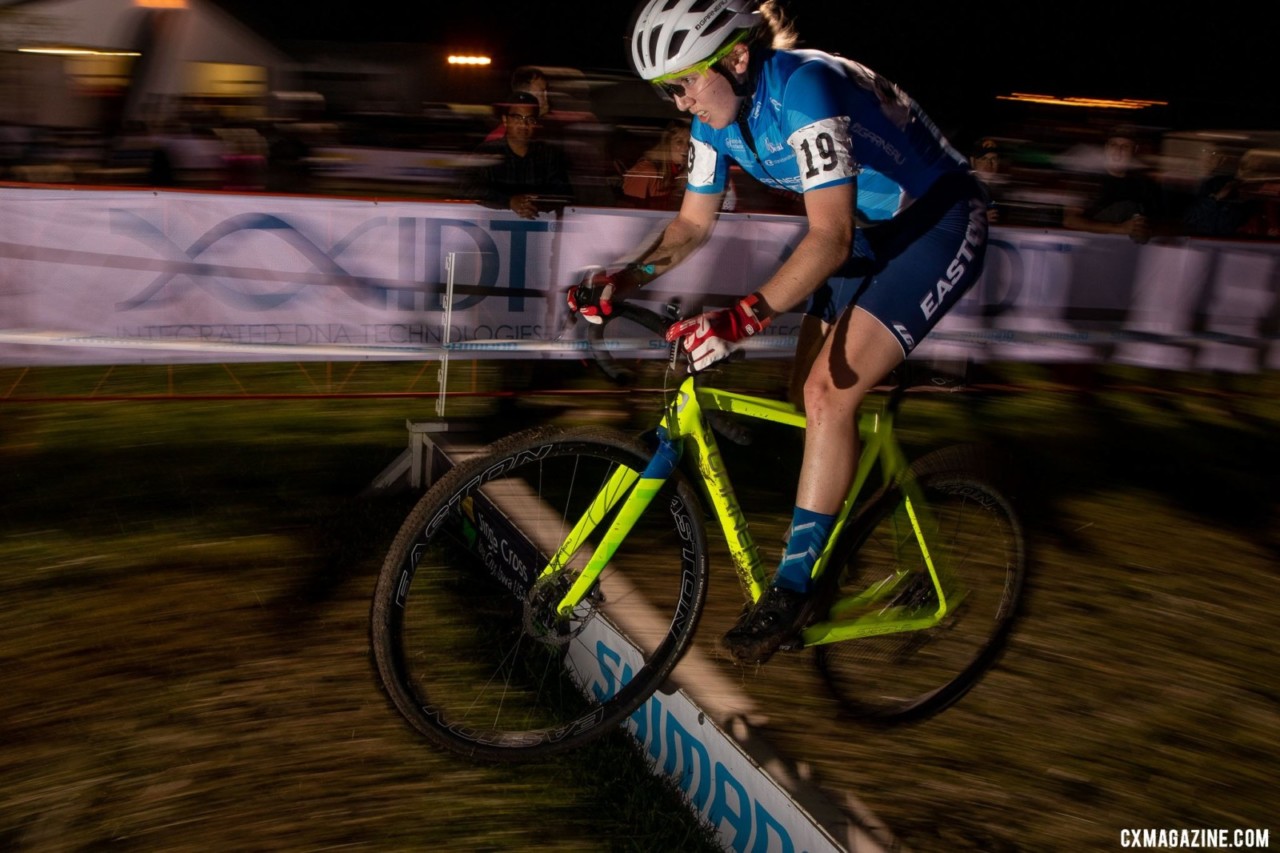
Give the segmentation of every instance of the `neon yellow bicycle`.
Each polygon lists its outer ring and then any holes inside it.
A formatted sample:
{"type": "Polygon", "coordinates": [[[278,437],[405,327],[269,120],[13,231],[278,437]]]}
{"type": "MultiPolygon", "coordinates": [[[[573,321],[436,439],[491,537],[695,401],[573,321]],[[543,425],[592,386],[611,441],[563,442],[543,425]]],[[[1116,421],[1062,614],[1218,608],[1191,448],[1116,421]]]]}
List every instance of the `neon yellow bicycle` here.
{"type": "MultiPolygon", "coordinates": [[[[686,376],[666,398],[657,428],[637,438],[608,427],[536,428],[505,438],[452,468],[423,495],[399,531],[380,572],[372,606],[372,645],[380,682],[394,706],[415,730],[440,747],[474,758],[501,761],[534,759],[575,747],[615,729],[668,679],[695,632],[709,583],[705,511],[719,522],[747,600],[759,597],[768,575],[729,479],[711,422],[726,415],[804,428],[804,416],[789,404],[706,386],[702,377],[686,376]]],[[[893,435],[902,386],[861,415],[862,454],[856,477],[818,566],[818,614],[788,650],[814,648],[817,665],[837,699],[855,715],[884,722],[935,713],[962,696],[997,656],[1017,611],[1027,561],[1021,524],[985,454],[973,447],[939,449],[910,464],[893,435]]],[[[628,302],[617,315],[657,333],[670,321],[628,302]]]]}

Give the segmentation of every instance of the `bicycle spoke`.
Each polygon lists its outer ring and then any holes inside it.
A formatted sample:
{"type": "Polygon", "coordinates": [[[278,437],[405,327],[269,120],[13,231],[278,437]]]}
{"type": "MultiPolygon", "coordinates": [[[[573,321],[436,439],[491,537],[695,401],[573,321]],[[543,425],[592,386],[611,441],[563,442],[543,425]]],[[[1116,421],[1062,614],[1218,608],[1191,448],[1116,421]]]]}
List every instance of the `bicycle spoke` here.
{"type": "MultiPolygon", "coordinates": [[[[931,521],[924,538],[947,580],[948,611],[934,627],[866,637],[819,646],[816,662],[838,699],[852,714],[871,719],[892,720],[931,714],[957,700],[992,661],[1009,629],[1022,582],[1024,559],[1020,525],[1006,499],[968,459],[941,454],[924,463],[916,478],[931,521]]],[[[887,618],[895,618],[899,607],[925,616],[937,611],[939,599],[912,527],[906,520],[900,493],[892,492],[859,525],[860,544],[839,579],[844,596],[886,580],[889,593],[877,597],[875,607],[887,618]],[[904,580],[894,580],[895,573],[908,572],[904,580]]]]}
{"type": "Polygon", "coordinates": [[[498,760],[514,760],[563,749],[616,727],[663,681],[691,636],[705,588],[705,545],[691,490],[682,478],[667,485],[667,498],[653,505],[566,621],[554,612],[587,559],[577,555],[556,573],[542,573],[571,530],[591,535],[580,523],[589,510],[592,525],[605,524],[628,483],[648,464],[645,452],[610,430],[543,431],[507,442],[488,456],[456,468],[425,496],[403,528],[383,570],[375,596],[374,647],[383,684],[396,707],[416,729],[447,749],[498,760]],[[600,639],[626,634],[624,613],[642,597],[657,628],[635,629],[641,658],[635,672],[593,675],[600,639]],[[620,470],[631,472],[624,481],[614,475],[620,470]]]}

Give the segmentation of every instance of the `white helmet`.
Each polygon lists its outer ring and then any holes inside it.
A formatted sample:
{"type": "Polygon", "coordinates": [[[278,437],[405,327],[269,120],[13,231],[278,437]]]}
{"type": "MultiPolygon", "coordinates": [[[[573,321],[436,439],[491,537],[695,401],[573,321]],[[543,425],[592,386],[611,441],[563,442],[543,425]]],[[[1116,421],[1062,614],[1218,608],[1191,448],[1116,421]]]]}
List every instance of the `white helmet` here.
{"type": "Polygon", "coordinates": [[[760,0],[646,0],[635,19],[630,45],[630,58],[637,73],[643,78],[651,81],[683,71],[714,56],[719,51],[762,22],[758,12],[760,0]]]}

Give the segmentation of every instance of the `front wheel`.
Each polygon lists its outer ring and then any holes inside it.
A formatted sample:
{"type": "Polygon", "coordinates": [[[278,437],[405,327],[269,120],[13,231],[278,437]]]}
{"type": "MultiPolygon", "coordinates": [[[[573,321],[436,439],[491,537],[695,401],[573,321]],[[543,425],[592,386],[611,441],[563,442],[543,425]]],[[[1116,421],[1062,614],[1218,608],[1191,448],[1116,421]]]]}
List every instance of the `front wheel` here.
{"type": "Polygon", "coordinates": [[[839,559],[829,566],[839,586],[837,596],[844,599],[869,589],[883,590],[869,607],[907,607],[918,613],[936,612],[938,600],[904,496],[913,492],[922,498],[926,512],[916,514],[934,562],[949,576],[954,608],[937,625],[928,629],[849,640],[817,647],[816,662],[833,695],[851,715],[871,721],[893,722],[919,718],[942,710],[964,695],[998,655],[1017,613],[1026,567],[1026,550],[1021,524],[985,455],[975,447],[952,447],[927,455],[912,466],[903,482],[889,487],[865,509],[837,544],[839,559]]]}
{"type": "Polygon", "coordinates": [[[705,598],[707,571],[706,540],[695,493],[679,472],[667,481],[576,610],[566,619],[554,611],[617,512],[618,500],[565,571],[550,577],[539,577],[557,548],[608,483],[617,484],[619,473],[642,472],[650,455],[643,446],[613,430],[585,427],[572,429],[535,429],[504,440],[484,455],[453,468],[424,495],[401,528],[381,569],[372,606],[372,645],[378,674],[389,699],[412,727],[436,745],[469,757],[499,761],[534,759],[577,746],[614,729],[663,683],[690,640],[705,598]]]}

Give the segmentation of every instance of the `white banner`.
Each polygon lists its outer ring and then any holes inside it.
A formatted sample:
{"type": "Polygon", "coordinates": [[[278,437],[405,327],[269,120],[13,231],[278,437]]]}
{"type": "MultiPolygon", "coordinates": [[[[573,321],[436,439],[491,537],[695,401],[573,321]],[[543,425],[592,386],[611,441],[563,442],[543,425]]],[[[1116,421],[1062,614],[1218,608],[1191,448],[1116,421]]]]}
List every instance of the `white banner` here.
{"type": "MultiPolygon", "coordinates": [[[[0,187],[0,365],[419,359],[440,357],[446,343],[474,357],[549,357],[576,353],[583,329],[567,327],[562,291],[587,267],[615,264],[658,233],[664,214],[606,209],[576,209],[530,221],[467,203],[382,202],[175,192],[123,192],[0,187]],[[444,310],[450,277],[453,283],[452,311],[444,310]]],[[[983,278],[917,350],[921,357],[1051,361],[1114,359],[1147,366],[1249,372],[1280,363],[1275,334],[1280,244],[1178,239],[1139,246],[1122,237],[1036,229],[994,228],[983,278]]],[[[651,305],[677,299],[684,314],[727,302],[758,287],[793,249],[803,232],[803,219],[725,213],[707,247],[642,293],[651,305]]],[[[787,356],[799,315],[783,315],[768,330],[760,354],[787,356]]]]}
{"type": "Polygon", "coordinates": [[[0,200],[0,325],[6,332],[47,334],[51,342],[66,344],[72,336],[100,337],[111,348],[41,347],[33,336],[16,346],[0,346],[0,364],[231,361],[238,345],[245,360],[421,357],[444,341],[547,339],[552,273],[561,224],[548,216],[531,222],[466,204],[412,204],[175,193],[117,193],[2,190],[0,200]],[[453,311],[446,329],[443,308],[449,255],[455,258],[453,311]],[[207,354],[191,344],[210,344],[207,354]]]}

